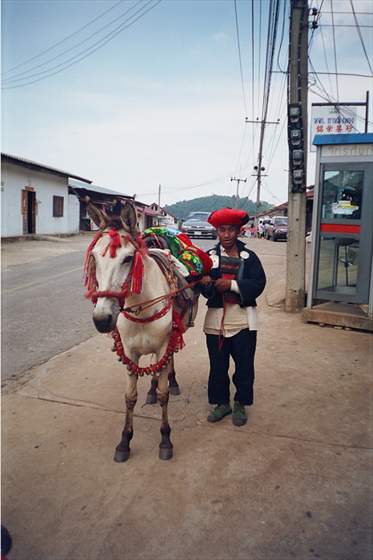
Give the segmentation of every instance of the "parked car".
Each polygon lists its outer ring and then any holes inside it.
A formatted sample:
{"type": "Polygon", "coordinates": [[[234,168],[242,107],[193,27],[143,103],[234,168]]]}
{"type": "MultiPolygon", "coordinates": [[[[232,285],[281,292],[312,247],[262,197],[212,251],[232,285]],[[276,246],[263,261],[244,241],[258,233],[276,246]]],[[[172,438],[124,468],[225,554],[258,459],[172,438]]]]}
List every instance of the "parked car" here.
{"type": "Polygon", "coordinates": [[[275,241],[282,239],[287,240],[288,232],[288,220],[287,216],[275,216],[271,219],[271,223],[267,226],[266,233],[266,238],[275,241]]]}
{"type": "Polygon", "coordinates": [[[189,237],[194,238],[198,237],[216,239],[217,235],[215,228],[207,222],[207,220],[210,214],[209,212],[192,212],[188,217],[188,219],[183,223],[181,227],[181,231],[187,234],[189,237]]]}

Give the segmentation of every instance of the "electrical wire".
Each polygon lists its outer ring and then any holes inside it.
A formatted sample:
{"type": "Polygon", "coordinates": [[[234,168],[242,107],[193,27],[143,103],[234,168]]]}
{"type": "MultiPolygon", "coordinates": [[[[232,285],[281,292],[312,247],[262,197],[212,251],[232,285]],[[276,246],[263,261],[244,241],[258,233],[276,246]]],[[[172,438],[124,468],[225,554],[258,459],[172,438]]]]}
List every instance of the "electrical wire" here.
{"type": "MultiPolygon", "coordinates": [[[[320,28],[320,34],[322,45],[325,63],[327,72],[329,73],[330,72],[327,55],[327,49],[326,51],[325,40],[323,30],[324,29],[320,28]]],[[[331,75],[329,74],[328,79],[329,81],[330,91],[333,91],[331,75]]]]}
{"type": "Polygon", "coordinates": [[[350,0],[350,2],[351,8],[353,13],[357,31],[358,35],[360,39],[361,43],[367,63],[372,76],[373,76],[373,72],[367,52],[360,28],[360,26],[357,19],[353,3],[353,0],[350,0]]]}
{"type": "Polygon", "coordinates": [[[267,47],[266,58],[265,76],[263,96],[262,114],[262,118],[260,140],[259,146],[258,167],[261,167],[262,154],[266,123],[268,112],[268,108],[271,86],[271,82],[273,65],[278,23],[279,0],[271,1],[268,22],[267,47]]]}
{"type": "Polygon", "coordinates": [[[334,58],[334,62],[336,78],[336,85],[337,99],[339,102],[339,90],[338,77],[337,58],[336,43],[335,34],[334,17],[333,0],[330,0],[331,6],[332,16],[332,24],[333,40],[334,58]]]}
{"type": "MultiPolygon", "coordinates": [[[[155,4],[151,5],[145,9],[142,9],[153,1],[149,0],[144,6],[119,26],[89,48],[79,54],[78,57],[75,56],[60,64],[54,67],[64,66],[61,68],[46,75],[25,83],[16,85],[3,85],[2,89],[13,89],[30,85],[60,73],[68,68],[85,59],[93,53],[112,40],[119,34],[126,29],[130,27],[158,5],[163,0],[156,0],[155,4]],[[69,64],[65,63],[69,62],[69,64]]],[[[45,74],[46,71],[40,73],[45,74]]],[[[22,78],[27,79],[31,77],[30,75],[28,78],[22,78]]]]}
{"type": "MultiPolygon", "coordinates": [[[[349,24],[335,24],[334,27],[338,28],[338,27],[343,28],[355,28],[356,26],[357,25],[349,24]]],[[[373,25],[364,25],[358,24],[358,27],[361,28],[373,28],[373,25]]],[[[319,27],[333,27],[331,24],[320,24],[319,27]]]]}
{"type": "Polygon", "coordinates": [[[252,84],[252,93],[251,91],[252,99],[252,119],[251,117],[252,123],[252,154],[254,158],[255,134],[255,125],[254,121],[255,111],[255,98],[254,100],[255,94],[255,42],[254,37],[255,11],[255,7],[254,0],[251,0],[251,55],[252,53],[251,62],[252,70],[251,74],[252,84]]]}
{"type": "MultiPolygon", "coordinates": [[[[31,78],[36,76],[50,71],[58,67],[66,62],[61,63],[51,68],[47,68],[40,72],[33,74],[29,74],[34,70],[41,68],[62,57],[74,50],[80,46],[86,43],[92,38],[114,23],[118,23],[119,20],[130,12],[140,4],[143,0],[137,0],[137,2],[117,17],[106,24],[85,38],[49,59],[26,70],[16,73],[16,75],[4,79],[10,82],[22,80],[31,78]]],[[[78,53],[73,56],[79,56],[78,53]]]]}
{"type": "MultiPolygon", "coordinates": [[[[215,183],[219,181],[227,181],[230,177],[230,175],[224,175],[207,181],[199,184],[189,186],[179,187],[172,187],[164,188],[162,185],[162,192],[167,191],[167,192],[171,191],[175,192],[176,191],[181,191],[194,189],[209,185],[215,183]]],[[[141,193],[141,196],[149,196],[153,195],[158,194],[158,191],[154,192],[144,193],[141,193]]]]}
{"type": "MultiPolygon", "coordinates": [[[[286,123],[286,117],[283,120],[282,126],[276,125],[272,136],[272,140],[269,146],[267,151],[268,155],[267,162],[272,161],[275,149],[275,144],[277,137],[278,130],[280,136],[286,123]]],[[[279,97],[280,101],[277,112],[278,118],[279,121],[280,116],[286,114],[287,100],[285,96],[286,88],[286,74],[283,78],[283,83],[281,96],[279,97]]],[[[267,165],[267,171],[269,171],[269,162],[267,165]]]]}
{"type": "Polygon", "coordinates": [[[239,28],[238,20],[237,5],[237,0],[234,0],[235,20],[237,43],[237,44],[239,63],[241,82],[243,101],[245,113],[245,117],[248,114],[245,90],[243,72],[242,61],[240,41],[239,28]]]}
{"type": "Polygon", "coordinates": [[[312,29],[311,36],[309,40],[308,49],[310,53],[312,46],[312,44],[313,40],[316,29],[319,27],[319,23],[318,23],[321,17],[321,12],[324,2],[324,0],[322,0],[320,6],[319,5],[317,16],[314,23],[315,24],[313,28],[312,29]]]}
{"type": "Polygon", "coordinates": [[[108,13],[114,9],[125,0],[120,0],[109,8],[105,10],[93,19],[78,29],[61,40],[20,63],[0,73],[4,75],[12,72],[18,68],[40,57],[54,49],[67,41],[79,33],[79,34],[91,25],[97,21],[102,18],[108,13]]]}
{"type": "Polygon", "coordinates": [[[280,59],[283,42],[284,37],[285,25],[286,16],[287,8],[287,4],[286,0],[283,0],[283,8],[282,23],[281,36],[280,43],[277,55],[277,66],[280,71],[285,71],[281,68],[280,63],[280,59]]]}
{"type": "Polygon", "coordinates": [[[262,43],[261,39],[262,21],[262,2],[259,2],[259,24],[258,45],[258,69],[257,90],[257,113],[259,116],[260,112],[260,85],[261,63],[261,57],[262,43]]]}

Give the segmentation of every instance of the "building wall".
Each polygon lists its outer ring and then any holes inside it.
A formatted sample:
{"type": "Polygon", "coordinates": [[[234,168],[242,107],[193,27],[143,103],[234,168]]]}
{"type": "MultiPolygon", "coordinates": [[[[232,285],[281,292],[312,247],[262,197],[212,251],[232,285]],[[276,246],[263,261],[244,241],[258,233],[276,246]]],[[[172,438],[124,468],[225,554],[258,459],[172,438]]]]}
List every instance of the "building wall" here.
{"type": "Polygon", "coordinates": [[[78,198],[74,195],[68,194],[68,229],[69,233],[79,233],[80,229],[80,224],[79,226],[80,218],[80,203],[78,198]]]}
{"type": "Polygon", "coordinates": [[[23,235],[22,190],[26,187],[33,187],[36,194],[36,209],[35,234],[56,234],[69,233],[76,230],[75,219],[72,215],[69,220],[69,210],[75,212],[75,203],[69,202],[68,187],[68,179],[51,174],[32,170],[9,162],[3,162],[2,169],[2,212],[1,235],[6,237],[23,235]],[[53,196],[59,196],[64,197],[63,217],[53,217],[53,196]]]}

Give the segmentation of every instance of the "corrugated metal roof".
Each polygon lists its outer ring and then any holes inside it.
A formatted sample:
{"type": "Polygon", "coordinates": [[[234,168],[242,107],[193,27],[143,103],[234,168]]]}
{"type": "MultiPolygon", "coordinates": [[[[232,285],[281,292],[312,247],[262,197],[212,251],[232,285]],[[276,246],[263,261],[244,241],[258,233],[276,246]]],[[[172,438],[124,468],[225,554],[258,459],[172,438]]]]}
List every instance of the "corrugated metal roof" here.
{"type": "Polygon", "coordinates": [[[91,183],[92,181],[88,179],[78,176],[69,172],[52,167],[48,165],[10,154],[5,153],[1,152],[1,159],[6,161],[39,171],[52,173],[60,176],[77,179],[85,183],[91,183]]]}
{"type": "Polygon", "coordinates": [[[116,196],[119,196],[131,199],[133,199],[133,196],[128,195],[122,192],[116,191],[99,186],[100,185],[90,184],[89,186],[80,184],[79,181],[74,180],[70,180],[69,182],[69,186],[76,189],[83,189],[105,194],[116,196]]]}

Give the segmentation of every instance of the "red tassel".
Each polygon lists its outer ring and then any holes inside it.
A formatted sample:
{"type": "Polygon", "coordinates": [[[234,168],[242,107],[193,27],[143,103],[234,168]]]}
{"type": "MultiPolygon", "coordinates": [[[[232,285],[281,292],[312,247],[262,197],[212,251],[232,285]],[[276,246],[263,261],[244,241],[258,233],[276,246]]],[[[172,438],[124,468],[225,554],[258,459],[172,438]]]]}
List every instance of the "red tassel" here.
{"type": "Polygon", "coordinates": [[[134,257],[132,272],[131,287],[131,292],[136,294],[140,294],[142,290],[142,284],[144,269],[142,254],[138,251],[136,251],[134,257]]]}
{"type": "Polygon", "coordinates": [[[110,244],[110,255],[111,259],[116,257],[116,252],[117,248],[121,247],[121,239],[120,235],[117,230],[113,229],[108,230],[108,235],[109,235],[111,239],[110,244]]]}

